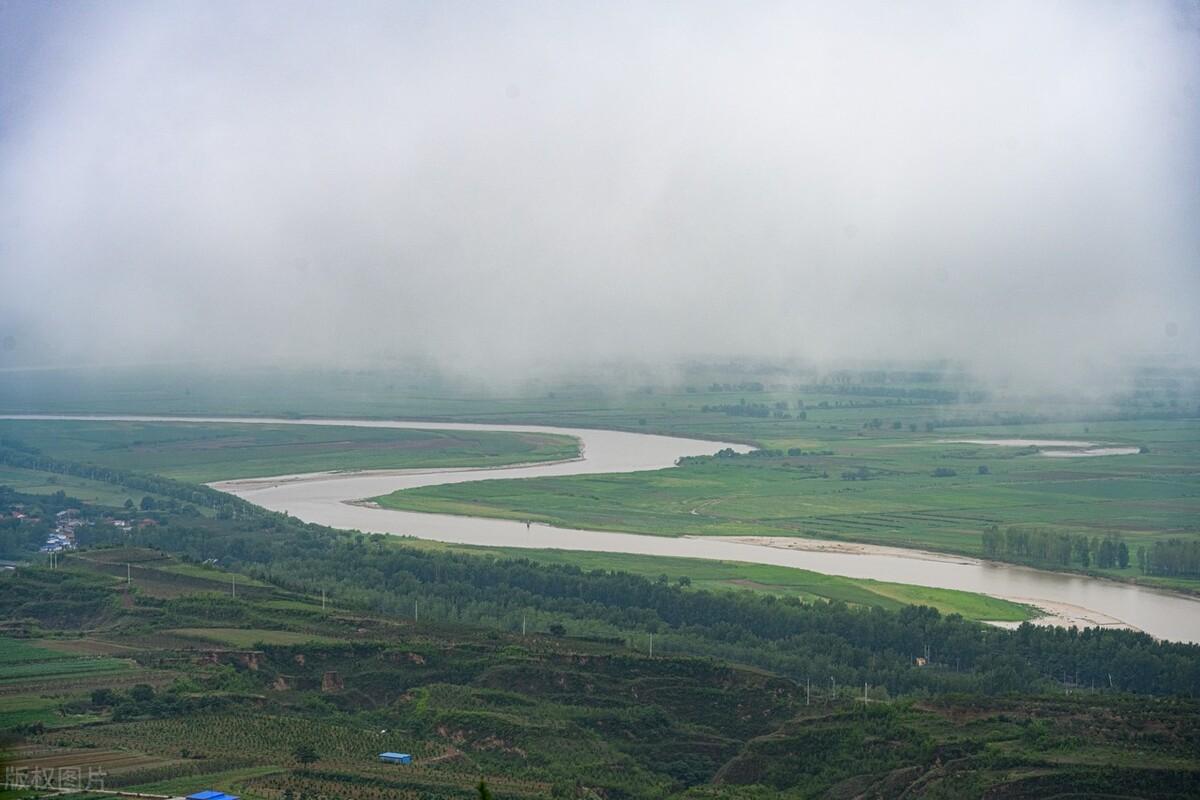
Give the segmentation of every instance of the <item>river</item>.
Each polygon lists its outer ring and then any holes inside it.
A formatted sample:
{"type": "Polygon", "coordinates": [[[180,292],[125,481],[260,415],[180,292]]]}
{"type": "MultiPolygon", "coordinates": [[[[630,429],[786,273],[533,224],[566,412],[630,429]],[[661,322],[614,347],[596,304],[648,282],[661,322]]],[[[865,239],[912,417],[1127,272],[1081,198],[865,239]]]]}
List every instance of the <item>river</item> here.
{"type": "Polygon", "coordinates": [[[297,419],[115,415],[0,415],[0,419],[86,420],[322,425],[359,427],[537,432],[570,435],[582,441],[582,458],[570,461],[486,469],[378,471],[315,474],[217,482],[211,485],[271,510],[284,511],[302,520],[338,528],[401,535],[461,544],[562,549],[715,559],[790,566],[835,575],[976,592],[1035,605],[1047,611],[1047,622],[1133,627],[1165,640],[1200,642],[1200,599],[1135,585],[942,554],[805,539],[750,539],[743,541],[706,537],[675,538],[558,528],[514,521],[387,510],[354,502],[406,488],[488,479],[644,471],[670,467],[681,456],[706,455],[728,446],[745,453],[743,445],[617,431],[518,425],[337,419],[297,419]]]}

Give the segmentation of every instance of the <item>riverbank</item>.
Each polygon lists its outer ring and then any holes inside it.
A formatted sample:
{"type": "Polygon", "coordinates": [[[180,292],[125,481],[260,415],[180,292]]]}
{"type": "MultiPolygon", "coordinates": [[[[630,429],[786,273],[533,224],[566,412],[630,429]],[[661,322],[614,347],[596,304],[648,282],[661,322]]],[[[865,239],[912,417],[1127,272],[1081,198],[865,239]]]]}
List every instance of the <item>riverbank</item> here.
{"type": "MultiPolygon", "coordinates": [[[[720,537],[727,541],[787,550],[865,556],[870,555],[912,559],[917,561],[979,565],[998,563],[966,557],[928,551],[872,545],[860,543],[802,539],[787,537],[720,537]]],[[[1114,617],[1076,605],[1039,598],[1003,595],[988,595],[1014,603],[1037,609],[1041,614],[1028,620],[1032,624],[1068,627],[1101,627],[1140,630],[1114,617]]],[[[990,624],[1006,627],[1016,627],[1022,621],[994,620],[982,620],[990,624]]]]}

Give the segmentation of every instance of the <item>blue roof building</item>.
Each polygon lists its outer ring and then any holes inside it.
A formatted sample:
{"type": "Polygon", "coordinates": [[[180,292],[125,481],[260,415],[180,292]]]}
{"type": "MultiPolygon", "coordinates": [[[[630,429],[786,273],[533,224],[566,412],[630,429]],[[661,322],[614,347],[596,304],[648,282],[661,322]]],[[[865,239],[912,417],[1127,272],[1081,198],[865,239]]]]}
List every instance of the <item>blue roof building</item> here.
{"type": "Polygon", "coordinates": [[[389,752],[379,753],[379,760],[384,763],[401,764],[410,764],[412,761],[412,755],[405,753],[389,752]]]}
{"type": "Polygon", "coordinates": [[[240,800],[237,796],[230,795],[216,790],[204,790],[187,796],[187,800],[240,800]]]}

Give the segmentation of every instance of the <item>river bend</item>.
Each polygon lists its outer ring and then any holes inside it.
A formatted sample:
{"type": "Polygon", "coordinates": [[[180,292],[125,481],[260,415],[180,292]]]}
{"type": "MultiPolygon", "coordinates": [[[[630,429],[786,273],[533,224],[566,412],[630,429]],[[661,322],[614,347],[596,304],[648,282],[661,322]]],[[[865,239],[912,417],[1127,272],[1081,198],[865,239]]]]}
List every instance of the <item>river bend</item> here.
{"type": "Polygon", "coordinates": [[[430,469],[328,473],[216,482],[212,486],[269,509],[288,513],[300,519],[337,528],[401,535],[461,544],[612,552],[739,561],[795,567],[828,574],[975,592],[1037,605],[1047,611],[1049,621],[1134,627],[1163,639],[1200,642],[1200,599],[1130,584],[921,551],[799,539],[676,538],[569,529],[504,520],[398,511],[354,503],[401,489],[478,480],[644,471],[671,467],[679,457],[711,454],[725,447],[748,451],[744,445],[608,430],[518,425],[342,419],[298,419],[129,415],[2,415],[1,419],[19,419],[315,425],[357,427],[562,433],[581,440],[582,458],[570,461],[484,469],[430,469]]]}

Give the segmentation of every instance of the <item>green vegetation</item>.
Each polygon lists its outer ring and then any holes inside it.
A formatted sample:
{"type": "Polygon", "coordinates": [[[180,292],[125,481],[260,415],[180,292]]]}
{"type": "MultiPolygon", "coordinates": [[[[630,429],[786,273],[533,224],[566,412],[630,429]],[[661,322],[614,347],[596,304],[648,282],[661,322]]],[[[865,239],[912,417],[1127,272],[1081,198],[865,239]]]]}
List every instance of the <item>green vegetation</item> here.
{"type": "MultiPolygon", "coordinates": [[[[722,591],[672,624],[664,621],[707,593],[615,574],[446,553],[419,553],[394,542],[388,549],[406,553],[432,619],[421,623],[361,609],[350,583],[324,611],[309,595],[268,583],[264,594],[233,597],[197,590],[180,561],[150,549],[99,549],[66,558],[57,570],[27,567],[8,576],[0,623],[46,643],[0,637],[0,656],[13,663],[70,662],[60,648],[127,648],[137,663],[135,675],[95,674],[81,682],[62,672],[0,690],[3,726],[21,738],[8,749],[13,769],[102,767],[106,788],[179,795],[207,786],[265,800],[316,793],[356,800],[470,798],[482,778],[496,797],[734,798],[839,796],[852,789],[894,797],[909,786],[931,796],[976,797],[996,791],[1034,791],[1092,780],[1099,763],[1106,783],[1160,796],[1187,796],[1199,782],[1200,709],[1191,698],[1132,697],[1071,675],[1068,683],[1032,681],[1048,694],[1013,694],[1029,680],[996,643],[1012,641],[1025,656],[1072,668],[1069,644],[1076,640],[1093,659],[1110,644],[1145,661],[1164,657],[1200,678],[1200,648],[1152,643],[1147,637],[1117,632],[1067,636],[1025,627],[1016,634],[955,623],[929,610],[860,614],[835,605],[808,605],[722,591]],[[748,632],[781,622],[795,633],[785,647],[803,651],[807,640],[825,654],[819,680],[801,681],[689,655],[679,632],[713,623],[721,607],[738,608],[748,632]],[[486,575],[497,569],[530,610],[529,634],[463,625],[481,609],[463,595],[468,585],[492,586],[486,575]],[[917,667],[910,658],[884,684],[868,679],[900,642],[891,637],[913,625],[914,645],[929,641],[931,662],[917,667]],[[588,620],[612,622],[623,608],[627,625],[643,627],[658,615],[655,656],[648,657],[638,634],[605,638],[586,633],[588,620]],[[956,645],[971,659],[974,632],[987,635],[979,655],[1000,665],[948,665],[939,654],[956,645]],[[144,571],[129,593],[104,565],[138,563],[144,571]],[[379,764],[376,754],[391,748],[414,754],[412,766],[379,764]],[[438,596],[459,596],[462,615],[440,616],[438,596]],[[961,695],[945,688],[988,685],[1000,693],[961,695]],[[845,646],[863,634],[876,640],[859,653],[845,646]],[[80,611],[69,622],[53,610],[65,602],[80,611]],[[813,614],[828,618],[824,633],[809,627],[813,614]],[[555,619],[579,634],[554,636],[555,619]],[[563,602],[583,591],[586,603],[563,602]]],[[[257,533],[248,522],[163,518],[159,533],[197,524],[225,537],[257,533]]],[[[313,531],[285,528],[273,532],[294,547],[313,531]]],[[[381,545],[327,532],[351,550],[381,545]]],[[[747,640],[735,644],[745,658],[768,644],[747,640]]],[[[218,572],[213,587],[233,583],[218,572]]]]}
{"type": "Polygon", "coordinates": [[[753,741],[718,773],[721,788],[699,788],[685,795],[690,798],[750,797],[979,797],[1190,797],[1200,786],[1190,742],[1197,733],[1197,722],[1183,706],[1142,709],[1129,702],[1103,703],[1084,697],[983,701],[963,698],[908,704],[883,703],[870,698],[854,710],[808,709],[769,735],[753,741]]]}
{"type": "MultiPolygon", "coordinates": [[[[159,513],[157,525],[124,533],[101,525],[80,532],[83,546],[121,545],[117,550],[94,549],[77,557],[96,571],[120,580],[122,564],[134,564],[133,586],[146,586],[179,621],[168,628],[293,629],[268,620],[304,614],[300,609],[242,605],[242,598],[270,599],[270,590],[243,590],[234,599],[232,580],[205,581],[160,568],[155,558],[139,558],[132,548],[154,546],[198,562],[221,552],[224,565],[313,598],[323,589],[328,597],[383,613],[453,623],[471,623],[518,632],[526,622],[536,629],[621,641],[640,649],[654,633],[659,651],[718,657],[749,663],[796,678],[830,673],[846,684],[866,681],[898,692],[928,689],[996,690],[1058,682],[1057,664],[1075,664],[1085,678],[1110,681],[1115,688],[1148,692],[1196,691],[1200,684],[1200,664],[1187,661],[1195,647],[1155,642],[1145,635],[1111,630],[1095,631],[1102,644],[1059,631],[1024,626],[1018,634],[972,623],[957,615],[941,616],[935,609],[907,606],[895,611],[752,592],[690,590],[627,573],[538,564],[526,559],[489,558],[410,547],[394,537],[335,532],[238,502],[233,520],[159,513]],[[954,651],[956,669],[951,673],[911,670],[911,657],[927,648],[939,653],[954,651]],[[162,586],[172,580],[204,592],[199,600],[162,586]],[[1140,658],[1121,660],[1135,650],[1140,658]]],[[[23,615],[37,620],[46,613],[33,588],[19,595],[23,615]]],[[[82,618],[100,611],[82,603],[75,613],[82,618]]],[[[93,591],[80,587],[81,596],[98,603],[93,591]]]]}
{"type": "Polygon", "coordinates": [[[147,423],[143,422],[0,420],[0,443],[19,443],[22,447],[56,459],[91,464],[119,470],[136,470],[197,483],[226,479],[258,477],[331,470],[420,468],[425,467],[483,467],[575,458],[579,455],[576,439],[549,434],[364,428],[348,426],[251,425],[212,423],[147,423]]]}
{"type": "MultiPolygon", "coordinates": [[[[199,485],[143,472],[133,437],[108,450],[81,429],[68,436],[0,441],[0,462],[39,493],[4,492],[3,499],[51,516],[57,508],[80,507],[79,547],[50,569],[29,549],[42,531],[21,520],[3,526],[4,545],[35,563],[0,574],[0,732],[12,737],[6,759],[24,769],[101,767],[107,787],[180,794],[211,786],[256,800],[325,796],[354,800],[477,798],[481,778],[497,798],[582,798],[1035,797],[1040,796],[1193,797],[1200,793],[1200,648],[1119,630],[998,629],[972,621],[1024,610],[977,596],[823,576],[770,566],[601,554],[460,547],[335,531],[263,510],[199,485]],[[66,486],[110,490],[105,508],[56,492],[66,486]],[[412,752],[415,763],[404,768],[377,762],[380,750],[412,752]]],[[[464,496],[416,492],[400,497],[538,519],[520,508],[535,496],[548,522],[664,534],[749,532],[832,537],[978,553],[988,526],[1015,529],[1013,558],[1035,559],[1062,535],[1108,542],[1105,575],[1188,584],[1187,575],[1141,575],[1137,548],[1186,563],[1196,538],[1197,432],[1192,401],[1163,379],[1111,404],[1020,412],[945,376],[849,374],[840,379],[685,376],[679,388],[644,387],[605,393],[579,387],[528,387],[506,399],[351,374],[300,383],[273,373],[234,385],[197,379],[153,384],[67,373],[16,377],[0,385],[0,408],[34,402],[25,410],[355,414],[610,426],[754,442],[766,449],[761,455],[691,460],[679,469],[631,476],[466,484],[464,496]],[[1049,459],[1028,449],[942,443],[937,439],[988,435],[1074,438],[1145,446],[1139,455],[1075,460],[1049,459]],[[52,391],[57,410],[29,382],[64,380],[79,392],[52,391]]],[[[200,439],[154,431],[155,470],[191,480],[238,457],[232,451],[192,458],[200,439]]],[[[372,449],[319,438],[295,444],[311,460],[372,449]]]]}
{"type": "MultiPolygon", "coordinates": [[[[722,567],[727,584],[762,591],[894,608],[906,603],[928,604],[946,613],[959,613],[971,619],[1017,621],[1029,618],[1029,610],[1012,603],[969,593],[827,576],[800,570],[743,564],[722,567]]],[[[120,497],[136,486],[135,494],[152,492],[120,516],[136,521],[155,509],[171,512],[231,516],[233,512],[227,496],[209,489],[160,477],[54,459],[28,451],[35,448],[7,439],[9,447],[0,446],[0,459],[54,470],[54,473],[36,472],[56,480],[84,480],[96,484],[101,477],[115,496],[120,497]]],[[[22,546],[32,552],[44,539],[44,530],[10,520],[0,522],[0,553],[19,558],[22,546]]],[[[669,559],[660,564],[659,559],[645,558],[638,565],[634,557],[626,557],[619,563],[634,573],[656,576],[671,568],[669,559]]],[[[61,490],[41,502],[48,512],[42,515],[48,520],[53,512],[69,506],[61,490]]],[[[204,579],[204,567],[179,565],[177,569],[204,579]]],[[[575,563],[590,563],[588,554],[581,554],[575,563]]],[[[553,560],[563,564],[562,556],[553,560]]]]}
{"type": "Polygon", "coordinates": [[[250,648],[265,645],[280,645],[328,643],[335,640],[315,634],[294,631],[246,628],[180,628],[164,630],[165,634],[238,648],[250,648]]]}
{"type": "Polygon", "coordinates": [[[598,570],[623,572],[695,590],[755,591],[778,596],[795,597],[806,601],[827,600],[895,610],[907,605],[922,605],[936,608],[944,614],[957,614],[972,620],[1021,621],[1037,615],[1026,607],[1012,602],[973,593],[869,580],[851,579],[788,567],[706,559],[644,556],[628,554],[518,548],[477,547],[410,540],[406,543],[417,548],[528,560],[539,564],[574,565],[587,571],[598,570]]]}
{"type": "MultiPolygon", "coordinates": [[[[56,474],[34,469],[23,469],[0,464],[0,484],[29,494],[44,495],[65,492],[78,499],[89,503],[112,506],[120,506],[127,499],[131,499],[131,494],[128,489],[105,482],[68,475],[56,474]]],[[[164,500],[163,496],[151,495],[156,500],[164,500]]],[[[144,495],[137,495],[138,499],[144,495]]]]}
{"type": "MultiPolygon", "coordinates": [[[[472,798],[481,778],[496,797],[809,797],[826,791],[923,792],[958,797],[1068,785],[1103,763],[1110,785],[1151,787],[1158,796],[1187,795],[1198,779],[1200,647],[1165,643],[1124,631],[999,630],[909,604],[911,587],[847,582],[792,570],[682,559],[648,560],[589,553],[582,569],[561,552],[466,548],[328,530],[232,500],[218,517],[161,508],[137,512],[156,524],[123,531],[111,525],[82,525],[76,533],[84,550],[62,556],[56,569],[24,566],[0,578],[0,728],[19,738],[7,754],[17,769],[102,767],[106,787],[178,794],[209,786],[264,800],[320,794],[354,800],[472,798]],[[416,761],[402,768],[377,762],[383,750],[412,752],[416,761]]],[[[86,508],[85,517],[120,516],[121,509],[86,508]]],[[[37,498],[7,494],[8,502],[33,503],[37,498]]]]}
{"type": "MultiPolygon", "coordinates": [[[[406,490],[377,499],[387,507],[416,511],[534,520],[557,526],[658,535],[795,536],[846,540],[1008,558],[1003,550],[985,551],[983,537],[990,528],[1034,526],[1058,537],[1104,541],[1119,535],[1130,551],[1185,537],[1195,542],[1196,519],[1200,519],[1200,472],[1189,466],[1200,462],[1200,426],[1184,421],[1103,425],[1104,441],[1154,441],[1151,454],[1071,459],[1049,458],[1022,448],[942,443],[924,434],[896,430],[864,437],[816,433],[800,447],[777,448],[755,454],[686,459],[680,467],[655,472],[539,478],[516,481],[488,480],[406,490]],[[940,464],[966,465],[950,477],[933,477],[940,464]],[[974,468],[986,462],[986,473],[974,468]]],[[[1109,577],[1136,578],[1142,574],[1132,559],[1125,566],[1091,560],[1089,567],[1109,577]]],[[[1052,568],[1067,566],[1057,559],[1013,559],[1052,568]]],[[[1041,429],[1012,433],[1048,435],[1041,429]]]]}
{"type": "MultiPolygon", "coordinates": [[[[1004,398],[945,366],[831,371],[762,365],[684,366],[666,383],[654,372],[621,371],[569,382],[515,381],[504,394],[471,387],[419,369],[378,372],[305,372],[284,370],[213,374],[202,371],[72,370],[14,373],[0,387],[0,409],[15,412],[209,413],[287,416],[320,415],[604,427],[744,442],[780,452],[780,456],[720,465],[720,472],[698,463],[667,473],[496,485],[484,483],[424,489],[386,501],[407,508],[545,520],[554,524],[665,535],[731,533],[835,538],[980,555],[982,533],[989,525],[1041,527],[1062,534],[1104,538],[1111,533],[1125,539],[1131,554],[1158,541],[1198,541],[1200,434],[1193,373],[1148,367],[1128,387],[1105,398],[1004,398]],[[987,437],[1071,439],[1138,446],[1138,455],[1076,459],[1048,458],[1025,448],[941,443],[942,439],[987,437]],[[940,468],[956,474],[934,478],[940,468]]],[[[1071,565],[1107,576],[1185,589],[1195,588],[1196,578],[1170,570],[1147,576],[1132,560],[1127,568],[1071,565]]]]}

